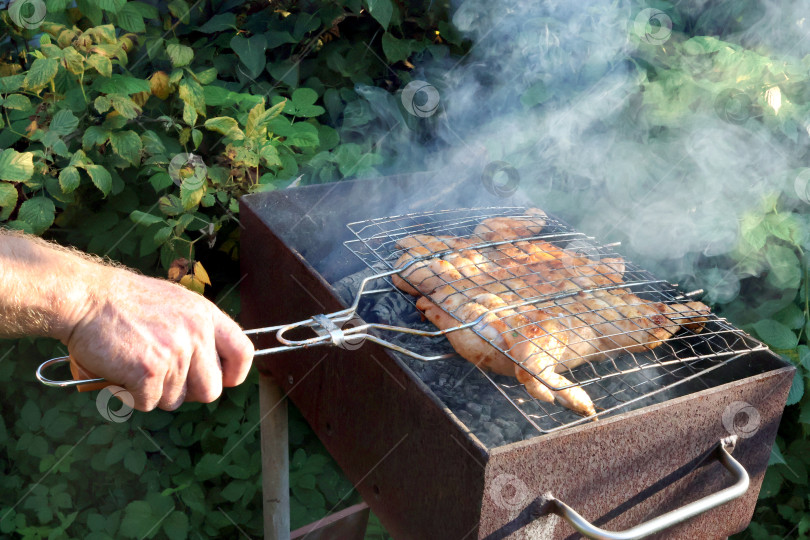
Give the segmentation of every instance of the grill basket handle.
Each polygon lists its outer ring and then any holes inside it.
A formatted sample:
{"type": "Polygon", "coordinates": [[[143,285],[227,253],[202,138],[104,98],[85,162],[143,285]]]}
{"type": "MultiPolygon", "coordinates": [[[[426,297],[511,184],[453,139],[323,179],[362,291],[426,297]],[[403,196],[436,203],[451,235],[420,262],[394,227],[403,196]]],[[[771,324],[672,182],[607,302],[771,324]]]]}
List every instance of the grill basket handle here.
{"type": "MultiPolygon", "coordinates": [[[[423,361],[441,360],[452,357],[454,353],[431,355],[422,355],[389,341],[368,333],[369,329],[380,329],[432,337],[443,335],[448,332],[442,330],[433,332],[375,323],[341,328],[337,323],[343,324],[355,316],[356,306],[335,313],[316,315],[309,319],[289,324],[245,330],[245,335],[273,334],[280,345],[256,350],[254,356],[270,355],[312,347],[330,345],[352,350],[359,348],[363,341],[367,340],[423,361]],[[315,332],[316,337],[300,340],[293,340],[285,337],[285,333],[298,328],[309,328],[315,332]]],[[[102,378],[78,379],[88,375],[79,370],[76,361],[67,356],[47,360],[40,365],[36,371],[36,378],[46,386],[66,388],[77,387],[80,392],[100,389],[113,384],[102,378]],[[69,362],[74,380],[52,380],[44,375],[44,371],[55,365],[69,362]]],[[[463,327],[458,327],[451,330],[457,330],[463,327]]]]}
{"type": "MultiPolygon", "coordinates": [[[[69,356],[61,356],[44,361],[36,370],[36,378],[44,385],[52,387],[65,388],[76,387],[79,392],[98,390],[113,384],[103,378],[82,378],[88,375],[79,369],[75,360],[69,356]],[[74,380],[54,380],[46,377],[44,372],[57,365],[68,363],[74,380]]],[[[292,343],[257,351],[257,355],[270,354],[300,349],[307,345],[292,343]]],[[[247,335],[271,332],[305,325],[308,321],[292,324],[245,331],[247,335]]],[[[314,338],[315,344],[323,344],[328,338],[314,338]]]]}
{"type": "Polygon", "coordinates": [[[36,376],[39,381],[46,386],[67,388],[75,386],[80,392],[96,390],[103,388],[112,384],[101,378],[66,380],[52,380],[46,377],[43,373],[44,370],[49,368],[54,365],[65,363],[70,363],[71,372],[74,378],[83,376],[82,371],[79,371],[77,366],[70,356],[64,356],[50,359],[42,363],[36,371],[36,376]]]}
{"type": "Polygon", "coordinates": [[[670,527],[737,498],[743,495],[749,487],[750,478],[744,467],[729,454],[734,448],[738,436],[734,435],[721,440],[718,450],[719,459],[722,464],[735,478],[735,483],[731,486],[639,525],[623,531],[608,531],[595,526],[570,507],[556,498],[552,499],[562,517],[578,531],[586,537],[599,540],[632,540],[642,538],[670,527]]]}

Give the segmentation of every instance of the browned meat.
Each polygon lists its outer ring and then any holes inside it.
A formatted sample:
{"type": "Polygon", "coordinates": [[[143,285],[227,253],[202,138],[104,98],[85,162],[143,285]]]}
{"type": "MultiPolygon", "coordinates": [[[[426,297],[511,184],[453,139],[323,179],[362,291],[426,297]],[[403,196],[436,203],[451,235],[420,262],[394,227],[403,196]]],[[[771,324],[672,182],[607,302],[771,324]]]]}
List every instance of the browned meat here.
{"type": "Polygon", "coordinates": [[[618,257],[595,261],[540,240],[521,240],[538,234],[545,223],[545,214],[533,209],[523,218],[489,218],[481,222],[470,237],[415,235],[401,239],[397,245],[405,250],[395,267],[405,269],[394,277],[395,286],[410,294],[422,296],[416,305],[439,329],[449,329],[472,323],[472,327],[447,333],[448,339],[461,356],[482,368],[517,378],[532,396],[547,402],[557,401],[580,414],[595,415],[595,408],[587,393],[560,374],[585,362],[602,360],[623,352],[639,352],[656,347],[683,327],[696,332],[701,330],[710,310],[702,303],[669,304],[647,301],[618,286],[623,283],[624,261],[618,257]],[[505,242],[495,246],[480,248],[474,246],[488,242],[505,242]]]}

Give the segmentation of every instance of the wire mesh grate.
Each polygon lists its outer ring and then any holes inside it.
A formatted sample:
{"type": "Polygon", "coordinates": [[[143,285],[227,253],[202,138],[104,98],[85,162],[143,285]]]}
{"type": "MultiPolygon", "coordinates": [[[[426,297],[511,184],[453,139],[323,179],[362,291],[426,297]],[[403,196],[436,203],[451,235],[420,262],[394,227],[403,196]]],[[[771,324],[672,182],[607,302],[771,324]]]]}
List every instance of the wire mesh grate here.
{"type": "Polygon", "coordinates": [[[347,224],[355,237],[344,244],[375,272],[399,272],[384,278],[395,292],[424,311],[426,297],[454,319],[510,361],[511,367],[530,376],[521,384],[513,377],[479,368],[484,377],[540,432],[554,431],[627,408],[631,404],[647,400],[676,385],[695,380],[743,354],[766,348],[672,286],[623,258],[612,244],[602,244],[553,217],[525,207],[491,207],[416,213],[367,220],[347,224]],[[548,390],[560,401],[584,389],[594,408],[574,411],[541,399],[548,390]],[[463,311],[478,302],[492,302],[474,316],[463,311]],[[501,322],[508,323],[500,331],[492,331],[501,322]],[[525,350],[536,351],[530,354],[517,354],[525,350]]]}

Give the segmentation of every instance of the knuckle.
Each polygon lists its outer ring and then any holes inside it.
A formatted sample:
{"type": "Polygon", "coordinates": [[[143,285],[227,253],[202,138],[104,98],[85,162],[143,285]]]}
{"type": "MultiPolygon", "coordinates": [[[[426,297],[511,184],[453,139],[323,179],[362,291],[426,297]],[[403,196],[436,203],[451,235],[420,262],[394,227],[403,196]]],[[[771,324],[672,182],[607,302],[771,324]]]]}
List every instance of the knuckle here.
{"type": "Polygon", "coordinates": [[[204,319],[193,318],[188,321],[188,326],[186,330],[188,336],[193,342],[198,343],[206,341],[213,333],[213,327],[204,319]]]}
{"type": "Polygon", "coordinates": [[[206,380],[202,381],[197,390],[197,400],[203,403],[210,403],[219,398],[222,392],[222,372],[215,373],[217,374],[211,373],[206,380]]]}
{"type": "Polygon", "coordinates": [[[198,393],[197,401],[204,403],[210,403],[218,399],[221,394],[221,388],[218,387],[216,388],[210,385],[206,385],[203,389],[202,387],[198,393]]]}
{"type": "Polygon", "coordinates": [[[163,352],[160,350],[145,351],[138,362],[138,371],[142,378],[150,380],[157,378],[162,377],[165,371],[165,365],[162,361],[163,352]]]}
{"type": "Polygon", "coordinates": [[[254,344],[244,333],[240,333],[240,345],[241,351],[245,359],[248,361],[252,360],[255,352],[255,348],[254,344]]]}
{"type": "Polygon", "coordinates": [[[151,398],[143,396],[135,397],[135,409],[144,412],[149,412],[157,408],[159,401],[155,398],[151,398]]]}
{"type": "Polygon", "coordinates": [[[183,399],[172,399],[170,400],[162,401],[158,404],[160,409],[169,412],[174,411],[180,407],[183,403],[183,399]]]}
{"type": "Polygon", "coordinates": [[[186,398],[187,390],[185,382],[181,383],[175,383],[164,387],[162,396],[159,403],[159,407],[163,410],[169,411],[173,411],[177,409],[182,405],[186,398]]]}

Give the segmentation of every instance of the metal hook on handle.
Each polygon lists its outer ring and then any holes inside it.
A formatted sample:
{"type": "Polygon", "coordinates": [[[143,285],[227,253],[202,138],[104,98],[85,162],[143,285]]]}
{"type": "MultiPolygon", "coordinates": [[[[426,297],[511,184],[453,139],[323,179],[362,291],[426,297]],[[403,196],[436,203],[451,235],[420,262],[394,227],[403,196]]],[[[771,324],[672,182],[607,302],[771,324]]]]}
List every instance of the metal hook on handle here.
{"type": "Polygon", "coordinates": [[[284,345],[257,350],[253,356],[260,356],[317,346],[330,345],[342,347],[349,338],[367,340],[393,350],[422,361],[433,361],[447,359],[453,357],[455,353],[426,356],[369,333],[368,330],[373,329],[419,335],[427,337],[436,337],[443,336],[452,331],[464,329],[473,323],[469,323],[449,330],[427,331],[376,323],[368,323],[349,328],[341,328],[335,323],[349,321],[355,314],[355,307],[329,314],[316,315],[309,319],[290,324],[261,328],[245,331],[249,335],[264,333],[275,332],[277,340],[284,345]],[[302,327],[311,327],[319,336],[303,340],[291,340],[284,337],[285,332],[302,327]]]}
{"type": "Polygon", "coordinates": [[[45,377],[42,372],[51,366],[61,363],[71,363],[70,355],[47,360],[40,365],[36,371],[36,377],[43,385],[54,387],[71,387],[88,384],[101,383],[106,382],[105,378],[99,378],[80,380],[52,380],[45,377]]]}
{"type": "MultiPolygon", "coordinates": [[[[273,354],[316,346],[332,344],[336,341],[332,337],[335,328],[338,334],[345,335],[332,321],[330,318],[343,313],[339,312],[328,315],[317,315],[305,320],[290,324],[259,328],[245,331],[244,333],[249,336],[267,333],[275,333],[276,340],[283,345],[256,350],[253,356],[260,356],[273,354]],[[321,326],[328,334],[320,334],[316,337],[304,340],[289,340],[284,337],[284,333],[299,327],[311,327],[317,334],[317,328],[321,326]],[[329,325],[334,328],[330,330],[329,325]]],[[[337,344],[342,343],[339,340],[337,344]]]]}

